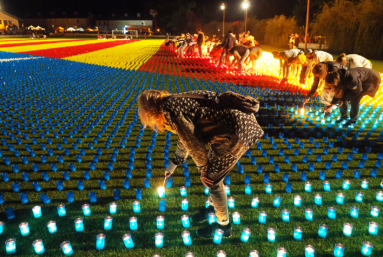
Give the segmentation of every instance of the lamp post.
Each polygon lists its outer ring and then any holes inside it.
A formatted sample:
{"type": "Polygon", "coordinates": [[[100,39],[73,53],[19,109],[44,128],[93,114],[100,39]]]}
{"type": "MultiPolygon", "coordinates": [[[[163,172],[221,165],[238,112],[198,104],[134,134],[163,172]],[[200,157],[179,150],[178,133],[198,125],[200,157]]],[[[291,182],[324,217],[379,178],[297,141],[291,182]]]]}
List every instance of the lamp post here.
{"type": "Polygon", "coordinates": [[[224,29],[225,15],[225,5],[226,4],[222,3],[221,8],[222,11],[223,9],[223,28],[222,32],[223,34],[223,38],[225,36],[224,29]]]}
{"type": "Polygon", "coordinates": [[[247,9],[249,8],[250,4],[251,3],[247,0],[244,0],[242,3],[242,7],[245,11],[245,32],[246,34],[246,30],[247,16],[247,9]]]}
{"type": "Polygon", "coordinates": [[[309,12],[310,0],[307,0],[307,11],[306,22],[305,37],[305,46],[304,50],[307,50],[308,33],[309,17],[309,12]]]}

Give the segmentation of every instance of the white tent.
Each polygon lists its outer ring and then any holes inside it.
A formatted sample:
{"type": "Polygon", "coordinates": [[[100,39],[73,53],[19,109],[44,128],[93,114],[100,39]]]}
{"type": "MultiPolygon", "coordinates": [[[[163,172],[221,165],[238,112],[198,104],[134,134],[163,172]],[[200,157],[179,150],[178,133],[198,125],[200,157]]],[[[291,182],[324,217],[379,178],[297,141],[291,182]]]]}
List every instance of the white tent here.
{"type": "Polygon", "coordinates": [[[77,29],[77,31],[85,32],[84,31],[84,29],[80,27],[80,28],[77,29]]]}
{"type": "Polygon", "coordinates": [[[30,30],[32,30],[37,29],[32,25],[27,28],[30,30]]]}
{"type": "Polygon", "coordinates": [[[76,31],[74,28],[70,27],[67,29],[67,31],[72,32],[76,31]]]}

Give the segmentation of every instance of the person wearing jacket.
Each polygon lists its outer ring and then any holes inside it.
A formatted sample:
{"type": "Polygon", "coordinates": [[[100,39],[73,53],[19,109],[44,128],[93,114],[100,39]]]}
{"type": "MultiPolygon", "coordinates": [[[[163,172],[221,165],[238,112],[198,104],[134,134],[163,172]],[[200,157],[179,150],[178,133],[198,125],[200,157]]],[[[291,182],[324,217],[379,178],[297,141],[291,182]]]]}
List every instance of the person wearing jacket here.
{"type": "Polygon", "coordinates": [[[231,29],[226,36],[224,38],[221,44],[224,50],[221,54],[219,65],[220,67],[222,64],[222,62],[228,63],[230,61],[228,60],[229,50],[232,48],[236,45],[236,40],[235,36],[232,32],[231,29]]]}
{"type": "Polygon", "coordinates": [[[205,43],[205,37],[203,31],[202,33],[202,29],[199,28],[197,31],[198,33],[197,44],[198,46],[199,56],[202,57],[202,48],[205,43]]]}
{"type": "Polygon", "coordinates": [[[304,52],[298,49],[292,49],[290,50],[286,50],[281,52],[273,51],[272,53],[274,58],[280,60],[280,74],[283,73],[283,81],[287,81],[290,72],[291,62],[289,65],[288,60],[290,58],[294,58],[298,57],[298,55],[303,53],[304,52]]]}
{"type": "Polygon", "coordinates": [[[338,104],[340,105],[341,118],[335,122],[339,124],[346,121],[343,127],[347,127],[351,125],[355,125],[358,119],[360,101],[365,96],[375,97],[381,82],[381,78],[379,72],[373,70],[368,68],[358,67],[360,68],[352,68],[348,70],[343,69],[333,72],[328,73],[325,80],[327,85],[332,88],[338,88],[339,93],[334,98],[332,102],[334,106],[338,104]],[[348,104],[351,103],[350,120],[348,120],[348,104]]]}
{"type": "Polygon", "coordinates": [[[207,220],[208,213],[216,211],[217,222],[197,230],[197,235],[203,237],[213,237],[215,230],[219,228],[224,231],[223,237],[231,237],[232,231],[229,216],[227,197],[223,182],[224,178],[236,164],[242,155],[262,137],[264,133],[262,129],[258,124],[254,114],[248,114],[235,109],[231,109],[216,104],[217,93],[206,91],[193,91],[180,94],[176,97],[164,91],[148,90],[141,94],[138,99],[138,113],[142,123],[145,127],[149,127],[156,131],[170,131],[178,135],[178,142],[174,157],[164,173],[166,177],[170,176],[175,170],[178,165],[186,161],[187,157],[191,156],[201,174],[200,177],[203,185],[209,188],[211,206],[203,209],[191,217],[192,222],[201,222],[207,220]],[[203,95],[205,99],[196,99],[184,94],[203,95]],[[205,149],[208,144],[209,150],[205,149]]]}
{"type": "Polygon", "coordinates": [[[317,63],[324,62],[333,61],[333,56],[327,52],[309,49],[307,49],[304,53],[308,61],[307,65],[302,67],[300,78],[300,82],[301,84],[305,84],[307,77],[311,70],[317,63]]]}
{"type": "Polygon", "coordinates": [[[181,47],[180,50],[180,57],[182,58],[184,57],[184,53],[187,49],[187,48],[189,45],[192,39],[190,34],[188,33],[187,33],[185,38],[184,36],[184,42],[181,47]]]}
{"type": "Polygon", "coordinates": [[[229,66],[232,66],[235,62],[236,60],[238,63],[238,72],[242,73],[244,61],[246,60],[250,53],[249,49],[246,46],[242,45],[237,45],[235,46],[229,50],[229,54],[234,56],[234,59],[231,65],[229,66]]]}
{"type": "Polygon", "coordinates": [[[347,55],[344,53],[342,53],[335,61],[340,63],[348,69],[352,68],[363,67],[372,69],[372,63],[367,59],[362,56],[355,54],[351,54],[347,55]]]}

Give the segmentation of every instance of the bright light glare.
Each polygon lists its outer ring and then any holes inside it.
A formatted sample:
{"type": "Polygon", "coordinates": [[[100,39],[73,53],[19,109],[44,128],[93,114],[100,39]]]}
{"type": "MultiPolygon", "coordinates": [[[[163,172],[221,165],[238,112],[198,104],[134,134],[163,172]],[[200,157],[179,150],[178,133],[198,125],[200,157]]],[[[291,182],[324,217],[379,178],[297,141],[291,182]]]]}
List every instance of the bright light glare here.
{"type": "Polygon", "coordinates": [[[224,2],[221,6],[221,9],[224,10],[225,9],[225,5],[224,2]]]}
{"type": "Polygon", "coordinates": [[[248,9],[250,5],[249,1],[246,0],[242,2],[242,8],[244,9],[248,9]]]}

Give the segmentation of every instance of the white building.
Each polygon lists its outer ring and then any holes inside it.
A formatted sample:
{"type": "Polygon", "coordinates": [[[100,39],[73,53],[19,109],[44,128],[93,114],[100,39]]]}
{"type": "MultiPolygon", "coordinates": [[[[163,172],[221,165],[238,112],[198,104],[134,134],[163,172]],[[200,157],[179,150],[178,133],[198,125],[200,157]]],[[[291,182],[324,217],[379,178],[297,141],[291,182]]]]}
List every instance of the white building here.
{"type": "Polygon", "coordinates": [[[15,16],[0,10],[0,31],[3,31],[8,28],[16,26],[18,30],[24,27],[23,20],[15,16]]]}

